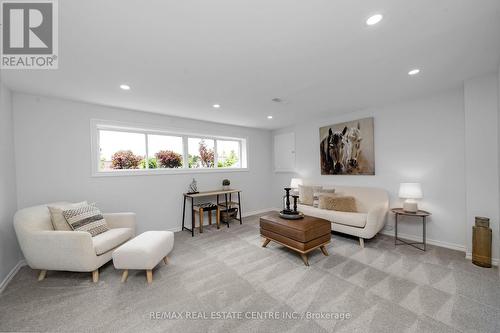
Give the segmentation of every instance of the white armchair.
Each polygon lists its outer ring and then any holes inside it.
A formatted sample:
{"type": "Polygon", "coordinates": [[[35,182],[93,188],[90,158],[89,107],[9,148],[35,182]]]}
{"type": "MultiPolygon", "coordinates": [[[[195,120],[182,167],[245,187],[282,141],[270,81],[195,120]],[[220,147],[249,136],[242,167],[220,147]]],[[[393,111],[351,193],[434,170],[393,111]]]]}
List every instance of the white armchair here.
{"type": "Polygon", "coordinates": [[[135,213],[123,213],[103,214],[106,220],[110,230],[91,238],[90,233],[82,231],[55,231],[52,225],[50,213],[46,205],[40,205],[19,210],[14,217],[14,227],[22,251],[27,263],[31,268],[40,270],[39,280],[44,280],[47,270],[73,271],[80,272],[92,272],[93,281],[97,283],[99,275],[98,269],[112,258],[113,250],[135,236],[135,213]]]}

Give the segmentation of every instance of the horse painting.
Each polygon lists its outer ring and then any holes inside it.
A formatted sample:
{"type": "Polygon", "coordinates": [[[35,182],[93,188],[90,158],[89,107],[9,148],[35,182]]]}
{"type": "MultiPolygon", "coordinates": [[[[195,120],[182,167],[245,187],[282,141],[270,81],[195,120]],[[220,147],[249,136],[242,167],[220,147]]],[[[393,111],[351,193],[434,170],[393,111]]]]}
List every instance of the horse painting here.
{"type": "Polygon", "coordinates": [[[375,175],[374,163],[373,118],[366,118],[350,122],[328,126],[320,128],[320,153],[321,173],[325,175],[375,175]]]}

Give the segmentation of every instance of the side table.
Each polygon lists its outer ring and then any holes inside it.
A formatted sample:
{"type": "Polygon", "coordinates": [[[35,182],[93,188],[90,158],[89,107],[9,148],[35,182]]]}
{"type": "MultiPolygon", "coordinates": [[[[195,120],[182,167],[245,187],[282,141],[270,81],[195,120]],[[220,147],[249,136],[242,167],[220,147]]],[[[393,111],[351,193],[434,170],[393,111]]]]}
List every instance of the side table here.
{"type": "Polygon", "coordinates": [[[390,210],[395,214],[395,239],[394,241],[395,245],[402,245],[406,244],[423,251],[426,251],[426,218],[432,214],[426,211],[420,210],[415,213],[405,211],[401,208],[394,208],[390,210]],[[418,217],[422,218],[423,232],[423,242],[407,242],[403,240],[398,238],[398,218],[400,215],[405,216],[409,216],[418,217]],[[423,245],[423,248],[416,246],[417,245],[423,245]],[[402,243],[398,243],[398,241],[401,242],[402,243]]]}

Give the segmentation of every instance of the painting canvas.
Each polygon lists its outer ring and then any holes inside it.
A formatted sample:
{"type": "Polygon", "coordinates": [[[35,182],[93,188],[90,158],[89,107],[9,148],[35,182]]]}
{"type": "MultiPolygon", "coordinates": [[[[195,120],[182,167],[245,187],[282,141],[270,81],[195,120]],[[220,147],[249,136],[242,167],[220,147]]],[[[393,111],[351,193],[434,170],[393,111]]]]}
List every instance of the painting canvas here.
{"type": "Polygon", "coordinates": [[[323,127],[320,128],[320,152],[321,174],[324,175],[375,175],[374,144],[374,125],[373,118],[365,118],[357,120],[323,127]]]}

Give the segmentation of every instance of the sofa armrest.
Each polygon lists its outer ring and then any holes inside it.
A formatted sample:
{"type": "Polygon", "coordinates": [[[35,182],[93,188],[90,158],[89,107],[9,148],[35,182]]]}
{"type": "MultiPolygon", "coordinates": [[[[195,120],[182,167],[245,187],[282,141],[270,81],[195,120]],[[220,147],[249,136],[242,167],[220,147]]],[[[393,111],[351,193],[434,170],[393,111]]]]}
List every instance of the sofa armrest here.
{"type": "Polygon", "coordinates": [[[113,229],[116,228],[129,228],[133,229],[134,235],[136,230],[136,213],[126,212],[124,213],[107,213],[103,214],[103,218],[104,217],[108,226],[113,229]]]}
{"type": "Polygon", "coordinates": [[[90,233],[83,231],[37,231],[22,235],[26,238],[21,243],[23,252],[29,266],[35,269],[72,270],[78,270],[74,267],[88,267],[95,261],[96,255],[90,233]]]}
{"type": "Polygon", "coordinates": [[[365,228],[366,232],[371,236],[367,238],[370,238],[376,235],[384,226],[388,209],[388,203],[378,205],[368,211],[367,220],[365,228]]]}

